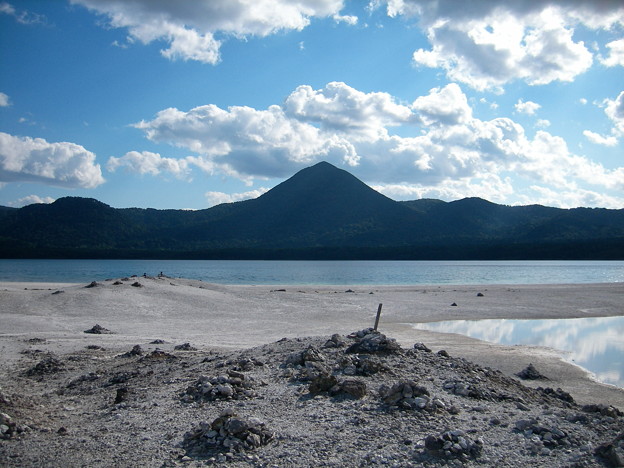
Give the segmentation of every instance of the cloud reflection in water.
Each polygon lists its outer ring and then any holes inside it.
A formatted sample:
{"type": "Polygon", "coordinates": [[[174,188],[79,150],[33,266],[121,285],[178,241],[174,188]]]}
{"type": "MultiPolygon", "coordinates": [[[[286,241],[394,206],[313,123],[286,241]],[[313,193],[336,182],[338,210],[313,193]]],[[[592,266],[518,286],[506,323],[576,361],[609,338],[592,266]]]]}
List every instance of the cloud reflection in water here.
{"type": "Polygon", "coordinates": [[[527,345],[551,347],[566,352],[566,358],[592,372],[600,381],[624,387],[624,317],[602,317],[596,318],[525,320],[494,319],[474,320],[462,320],[416,324],[415,328],[439,332],[460,334],[486,341],[508,345],[527,345]]]}

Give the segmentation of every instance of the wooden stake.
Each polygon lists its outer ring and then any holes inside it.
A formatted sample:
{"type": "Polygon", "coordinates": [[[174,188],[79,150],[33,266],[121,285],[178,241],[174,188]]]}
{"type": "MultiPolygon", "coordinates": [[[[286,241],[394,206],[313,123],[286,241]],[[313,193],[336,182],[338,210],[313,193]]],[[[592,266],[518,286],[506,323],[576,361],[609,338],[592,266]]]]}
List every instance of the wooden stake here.
{"type": "Polygon", "coordinates": [[[382,303],[380,303],[378,307],[375,323],[374,328],[375,331],[377,331],[378,326],[380,318],[382,307],[382,303]]]}

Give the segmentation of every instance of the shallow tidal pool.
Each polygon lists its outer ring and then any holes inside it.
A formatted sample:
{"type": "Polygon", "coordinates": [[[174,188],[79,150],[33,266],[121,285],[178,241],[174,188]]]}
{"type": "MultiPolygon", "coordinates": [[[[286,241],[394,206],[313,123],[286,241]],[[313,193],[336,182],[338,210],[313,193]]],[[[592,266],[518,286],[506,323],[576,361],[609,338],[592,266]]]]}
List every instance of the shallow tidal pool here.
{"type": "Polygon", "coordinates": [[[528,320],[502,319],[461,320],[414,324],[414,328],[445,333],[455,333],[490,342],[508,345],[528,345],[549,347],[563,352],[565,359],[590,371],[599,381],[624,388],[624,317],[616,317],[528,320]]]}

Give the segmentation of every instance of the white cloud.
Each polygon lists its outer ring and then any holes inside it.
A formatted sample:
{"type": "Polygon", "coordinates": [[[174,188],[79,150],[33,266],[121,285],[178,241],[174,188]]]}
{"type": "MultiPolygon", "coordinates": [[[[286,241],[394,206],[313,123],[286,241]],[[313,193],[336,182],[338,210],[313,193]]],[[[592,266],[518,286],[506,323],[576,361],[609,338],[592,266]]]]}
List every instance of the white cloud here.
{"type": "Polygon", "coordinates": [[[606,44],[606,47],[609,48],[609,56],[605,58],[601,58],[601,63],[607,67],[620,66],[624,66],[624,39],[620,39],[606,44]]]}
{"type": "Polygon", "coordinates": [[[4,93],[0,92],[0,107],[6,107],[10,106],[10,100],[8,95],[4,93]]]}
{"type": "MultiPolygon", "coordinates": [[[[140,121],[135,127],[144,131],[149,140],[185,148],[197,154],[196,160],[185,158],[187,162],[210,172],[220,172],[250,181],[257,177],[285,177],[320,160],[326,160],[337,165],[348,165],[357,175],[389,195],[403,193],[404,197],[435,196],[446,199],[477,195],[501,203],[513,198],[517,179],[557,191],[587,191],[586,200],[592,190],[624,190],[624,168],[608,169],[584,156],[573,154],[564,139],[540,129],[530,138],[522,126],[508,118],[481,120],[474,117],[465,94],[457,84],[431,89],[428,94],[416,98],[410,106],[399,103],[387,93],[364,93],[341,83],[331,83],[318,91],[309,86],[299,86],[280,106],[274,105],[265,110],[237,106],[223,109],[211,104],[184,111],[171,108],[160,111],[152,121],[140,121]],[[401,131],[393,135],[393,129],[398,126],[401,131]]],[[[613,115],[619,115],[618,104],[609,104],[608,108],[613,115]]]]}
{"type": "Polygon", "coordinates": [[[270,189],[262,187],[258,189],[250,191],[239,193],[228,193],[213,191],[206,192],[205,194],[209,207],[224,203],[230,203],[250,199],[254,199],[260,196],[268,191],[270,189]]]}
{"type": "Polygon", "coordinates": [[[588,130],[584,130],[583,134],[589,141],[595,144],[607,146],[616,146],[618,143],[618,139],[613,136],[604,136],[594,132],[588,130]]]}
{"type": "Polygon", "coordinates": [[[540,104],[530,101],[526,101],[526,102],[521,99],[519,99],[515,106],[516,111],[528,115],[533,115],[541,108],[540,104]]]}
{"type": "Polygon", "coordinates": [[[624,90],[613,100],[605,100],[606,107],[605,108],[605,113],[614,124],[614,132],[620,135],[624,134],[624,90]]]}
{"type": "Polygon", "coordinates": [[[350,25],[356,25],[358,22],[358,17],[353,15],[343,15],[335,14],[334,13],[333,18],[336,22],[343,22],[350,25]]]}
{"type": "Polygon", "coordinates": [[[451,201],[467,197],[480,197],[496,203],[505,203],[510,195],[514,194],[514,190],[510,177],[502,178],[495,174],[484,174],[472,178],[455,180],[449,179],[437,185],[401,184],[373,185],[374,189],[393,199],[404,200],[431,198],[451,201]]]}
{"type": "Polygon", "coordinates": [[[368,138],[378,138],[380,131],[383,135],[387,134],[385,127],[390,126],[396,126],[406,122],[413,116],[409,107],[398,104],[388,93],[364,93],[339,82],[333,82],[326,85],[324,89],[314,90],[311,86],[303,85],[298,87],[285,101],[283,108],[286,115],[304,122],[318,122],[323,129],[342,132],[359,133],[368,138]]]}
{"type": "Polygon", "coordinates": [[[52,203],[56,200],[51,197],[40,197],[36,195],[31,195],[18,199],[17,201],[8,203],[8,206],[15,207],[23,207],[32,204],[48,204],[52,203]]]}
{"type": "Polygon", "coordinates": [[[119,168],[124,167],[127,171],[142,174],[158,175],[163,172],[170,173],[179,178],[183,178],[189,175],[189,161],[185,159],[165,158],[159,154],[146,151],[142,152],[130,151],[120,158],[110,157],[107,163],[107,169],[112,172],[116,171],[119,168]]]}
{"type": "Polygon", "coordinates": [[[219,61],[219,48],[222,42],[216,41],[211,33],[201,34],[195,30],[175,25],[169,25],[166,27],[167,35],[167,39],[170,43],[170,47],[166,49],[161,50],[162,55],[167,58],[174,60],[178,59],[187,60],[193,60],[206,63],[214,64],[219,61]]]}
{"type": "Polygon", "coordinates": [[[301,30],[307,26],[314,17],[332,17],[336,20],[353,24],[358,18],[351,16],[340,16],[344,0],[315,0],[301,1],[279,0],[257,0],[250,2],[243,0],[205,0],[177,2],[169,1],[137,0],[130,2],[123,0],[70,0],[107,16],[112,27],[128,29],[130,41],[139,41],[145,44],[158,40],[166,41],[170,46],[161,51],[164,56],[171,59],[193,60],[213,64],[218,63],[221,43],[215,36],[232,37],[243,37],[251,35],[263,37],[284,30],[301,30]]]}
{"type": "Polygon", "coordinates": [[[341,158],[346,161],[351,161],[356,156],[352,145],[340,135],[325,132],[310,124],[288,117],[280,106],[271,106],[266,110],[258,110],[247,107],[234,106],[224,110],[212,105],[205,105],[186,112],[171,108],[159,112],[154,120],[148,122],[142,121],[134,126],[145,131],[149,139],[158,142],[164,142],[187,148],[208,158],[219,166],[224,166],[233,174],[276,177],[290,175],[294,170],[324,157],[331,159],[341,158]]]}
{"type": "Polygon", "coordinates": [[[0,5],[0,14],[6,14],[14,17],[17,22],[23,24],[27,25],[38,24],[44,24],[46,20],[45,16],[38,14],[25,10],[17,10],[10,4],[6,2],[2,2],[0,5]]]}
{"type": "Polygon", "coordinates": [[[585,130],[583,133],[586,138],[593,143],[606,146],[615,146],[619,143],[619,139],[624,135],[624,90],[614,100],[606,99],[598,105],[605,108],[605,113],[612,122],[613,126],[611,130],[611,135],[605,136],[589,130],[585,130]]]}
{"type": "Polygon", "coordinates": [[[79,145],[67,142],[50,143],[41,138],[19,137],[0,132],[0,182],[34,182],[69,187],[93,188],[104,183],[99,164],[95,164],[96,155],[79,145]]]}
{"type": "Polygon", "coordinates": [[[499,105],[495,102],[490,102],[485,98],[481,97],[479,100],[480,103],[487,105],[491,108],[490,109],[494,110],[498,109],[499,105]]]}
{"type": "Polygon", "coordinates": [[[452,83],[442,88],[433,88],[428,95],[419,97],[413,102],[412,107],[418,114],[426,125],[445,125],[443,126],[462,124],[468,122],[472,117],[472,110],[469,105],[466,97],[457,84],[452,83]]]}
{"type": "Polygon", "coordinates": [[[535,125],[536,127],[541,128],[546,128],[550,126],[551,124],[551,122],[549,120],[545,119],[538,119],[535,125]]]}
{"type": "Polygon", "coordinates": [[[402,15],[417,18],[420,27],[424,30],[431,45],[431,49],[419,49],[414,52],[413,59],[418,65],[445,69],[450,79],[465,83],[478,90],[492,89],[500,91],[506,83],[516,80],[522,80],[532,85],[541,85],[556,81],[571,81],[590,67],[592,63],[592,54],[583,42],[573,39],[574,26],[581,24],[594,29],[601,28],[607,29],[616,24],[624,24],[624,6],[619,2],[612,1],[602,2],[561,0],[549,2],[494,2],[487,0],[472,1],[459,7],[455,0],[441,0],[433,2],[426,0],[387,0],[387,11],[390,16],[402,15]]]}
{"type": "Polygon", "coordinates": [[[618,197],[577,187],[571,190],[554,190],[545,186],[531,185],[528,190],[518,194],[518,204],[538,204],[548,206],[563,208],[588,207],[599,207],[617,209],[621,209],[624,205],[624,197],[618,197]]]}

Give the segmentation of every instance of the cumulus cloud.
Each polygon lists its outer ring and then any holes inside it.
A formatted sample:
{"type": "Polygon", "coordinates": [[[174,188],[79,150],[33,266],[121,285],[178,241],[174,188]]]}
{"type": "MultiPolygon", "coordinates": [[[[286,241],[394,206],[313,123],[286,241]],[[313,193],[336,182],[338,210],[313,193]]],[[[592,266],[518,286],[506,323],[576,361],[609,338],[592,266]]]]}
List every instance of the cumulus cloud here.
{"type": "Polygon", "coordinates": [[[609,55],[605,58],[601,58],[601,63],[607,67],[620,66],[624,66],[624,39],[620,39],[606,44],[606,46],[609,50],[609,55]]]}
{"type": "Polygon", "coordinates": [[[41,138],[20,137],[0,132],[0,182],[37,182],[52,185],[76,188],[94,188],[105,182],[99,165],[95,163],[96,155],[81,146],[68,142],[51,143],[41,138]]]}
{"type": "Polygon", "coordinates": [[[160,51],[164,56],[171,59],[194,60],[212,64],[218,63],[220,57],[219,52],[222,41],[214,37],[243,37],[251,35],[263,37],[284,30],[303,30],[314,17],[331,17],[338,21],[353,24],[357,21],[357,17],[340,15],[343,5],[343,0],[257,0],[253,2],[242,0],[200,0],[192,2],[176,2],[145,0],[70,0],[76,4],[80,4],[94,11],[107,16],[112,27],[128,29],[129,41],[138,41],[147,44],[157,40],[166,42],[170,46],[160,51]]]}
{"type": "Polygon", "coordinates": [[[592,143],[607,146],[615,146],[619,143],[619,139],[624,135],[624,90],[614,100],[606,99],[599,105],[604,106],[605,113],[613,124],[611,131],[611,135],[602,135],[586,129],[583,133],[586,138],[592,143]]]}
{"type": "MultiPolygon", "coordinates": [[[[532,85],[541,85],[556,81],[571,81],[592,66],[593,56],[587,46],[573,37],[575,26],[579,24],[595,29],[602,28],[607,29],[617,24],[624,24],[624,6],[618,1],[595,2],[588,0],[556,0],[548,2],[494,2],[487,0],[472,1],[459,8],[455,0],[387,0],[387,13],[391,16],[403,15],[417,18],[431,45],[430,49],[420,48],[413,53],[413,60],[417,65],[444,69],[450,79],[465,83],[479,90],[491,89],[500,91],[505,84],[514,80],[522,80],[532,85]]],[[[613,58],[619,49],[616,43],[611,50],[613,58]]]]}
{"type": "Polygon", "coordinates": [[[624,134],[624,90],[613,100],[606,100],[605,103],[606,103],[605,112],[614,125],[614,131],[620,135],[624,134]]]}
{"type": "MultiPolygon", "coordinates": [[[[511,178],[522,178],[528,183],[554,190],[581,193],[583,189],[587,200],[597,188],[616,191],[624,189],[624,168],[608,169],[584,156],[573,154],[564,139],[540,129],[531,138],[521,125],[509,118],[481,120],[474,116],[466,96],[457,83],[433,89],[410,104],[400,103],[387,93],[365,93],[341,83],[329,83],[322,89],[299,86],[279,105],[273,105],[264,110],[237,106],[223,109],[211,104],[184,111],[172,108],[161,111],[151,120],[134,124],[152,141],[185,148],[199,155],[193,160],[186,158],[187,162],[208,171],[225,173],[248,181],[257,177],[285,177],[304,167],[322,160],[345,166],[389,196],[404,198],[434,197],[452,199],[475,195],[503,203],[516,192],[511,178]],[[393,134],[394,127],[402,130],[393,134]]],[[[613,116],[621,115],[617,100],[606,107],[613,116]]],[[[602,198],[611,205],[616,202],[602,198]]]]}
{"type": "Polygon", "coordinates": [[[467,179],[450,179],[436,185],[397,184],[373,185],[374,189],[393,199],[404,200],[430,198],[451,201],[467,197],[480,197],[496,203],[505,203],[510,195],[515,192],[510,177],[503,178],[495,174],[483,174],[467,179]]]}
{"type": "Polygon", "coordinates": [[[333,18],[336,22],[343,22],[350,25],[356,25],[358,22],[358,17],[353,15],[345,15],[335,14],[334,13],[333,18]]]}
{"type": "Polygon", "coordinates": [[[52,203],[56,200],[51,197],[41,197],[37,195],[30,195],[25,197],[21,198],[16,201],[8,203],[8,206],[20,208],[32,204],[48,204],[52,203]]]}
{"type": "Polygon", "coordinates": [[[589,141],[595,144],[606,146],[616,146],[618,143],[618,139],[613,136],[604,136],[594,132],[588,130],[584,130],[583,134],[589,141]]]}
{"type": "Polygon", "coordinates": [[[189,173],[189,161],[185,159],[168,158],[163,157],[159,154],[146,151],[140,152],[134,151],[130,151],[120,158],[110,157],[107,163],[107,169],[112,172],[122,167],[131,172],[135,172],[141,174],[157,175],[163,172],[169,173],[179,178],[185,178],[189,173]]]}
{"type": "Polygon", "coordinates": [[[8,95],[4,93],[0,92],[0,107],[5,107],[10,106],[10,100],[8,95]]]}
{"type": "Polygon", "coordinates": [[[417,113],[424,123],[429,126],[436,125],[453,125],[467,123],[472,117],[472,109],[469,107],[467,99],[457,84],[452,83],[442,88],[433,88],[428,95],[419,97],[413,102],[412,107],[417,113]]]}
{"type": "Polygon", "coordinates": [[[533,115],[541,108],[540,104],[530,101],[526,101],[526,102],[521,99],[519,99],[515,106],[516,111],[528,115],[533,115]]]}
{"type": "Polygon", "coordinates": [[[260,196],[265,193],[270,189],[262,187],[255,190],[239,193],[227,193],[215,191],[209,191],[205,193],[205,196],[209,207],[224,203],[230,203],[250,199],[254,199],[260,196]]]}
{"type": "Polygon", "coordinates": [[[299,86],[285,101],[283,108],[286,115],[305,122],[318,122],[324,129],[354,133],[358,133],[365,137],[376,139],[381,135],[377,132],[387,133],[385,127],[402,125],[412,117],[412,112],[408,106],[397,104],[391,95],[386,93],[376,92],[367,94],[339,82],[332,82],[322,89],[316,90],[307,85],[299,86]]]}
{"type": "Polygon", "coordinates": [[[554,190],[548,187],[537,185],[531,185],[529,188],[518,194],[518,204],[537,204],[562,208],[589,207],[598,207],[620,209],[624,206],[624,197],[613,196],[608,194],[577,187],[569,190],[554,190]]]}
{"type": "Polygon", "coordinates": [[[208,158],[215,163],[236,174],[275,177],[287,176],[297,169],[324,157],[331,159],[341,158],[353,164],[356,160],[355,150],[350,142],[343,137],[335,133],[326,132],[308,123],[288,117],[282,107],[274,105],[265,110],[258,110],[248,107],[234,106],[225,110],[213,105],[207,105],[194,108],[187,112],[172,108],[162,110],[151,122],[142,121],[134,126],[144,131],[150,140],[169,143],[176,146],[187,148],[208,158]]]}

